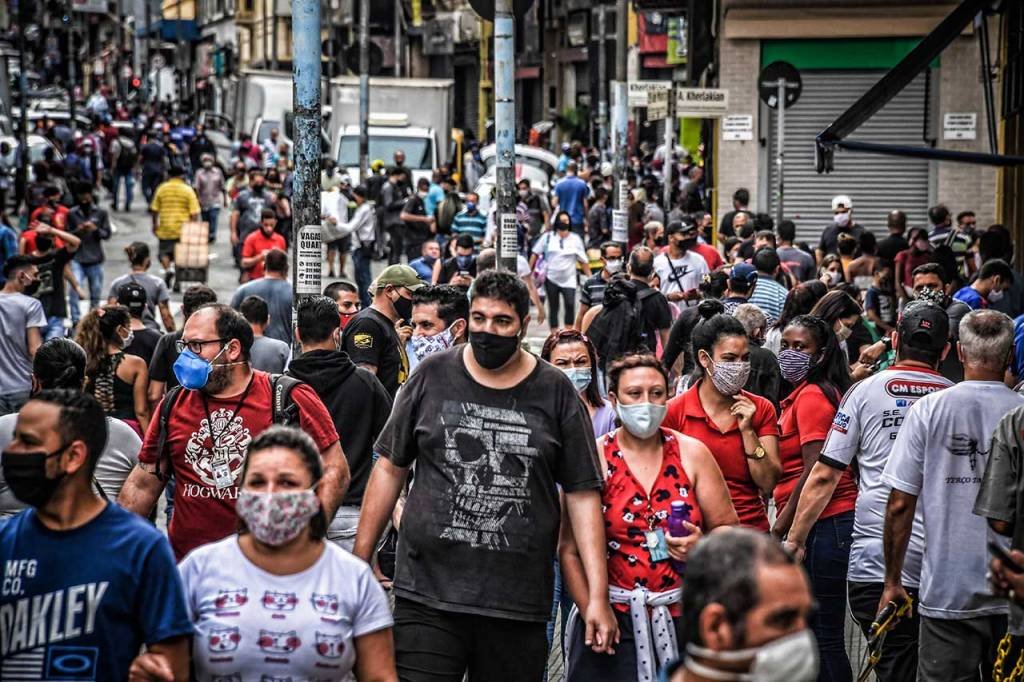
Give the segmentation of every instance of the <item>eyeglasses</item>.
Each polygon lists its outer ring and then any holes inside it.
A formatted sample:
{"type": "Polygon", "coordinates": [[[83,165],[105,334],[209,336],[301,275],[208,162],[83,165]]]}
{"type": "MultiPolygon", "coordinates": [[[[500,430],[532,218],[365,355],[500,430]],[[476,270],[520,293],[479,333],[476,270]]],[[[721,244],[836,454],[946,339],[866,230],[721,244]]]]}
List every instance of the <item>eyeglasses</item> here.
{"type": "Polygon", "coordinates": [[[225,343],[231,339],[217,338],[218,339],[204,340],[188,340],[190,341],[180,340],[176,341],[176,348],[178,353],[182,353],[186,348],[197,355],[201,354],[203,346],[213,343],[225,343]]]}

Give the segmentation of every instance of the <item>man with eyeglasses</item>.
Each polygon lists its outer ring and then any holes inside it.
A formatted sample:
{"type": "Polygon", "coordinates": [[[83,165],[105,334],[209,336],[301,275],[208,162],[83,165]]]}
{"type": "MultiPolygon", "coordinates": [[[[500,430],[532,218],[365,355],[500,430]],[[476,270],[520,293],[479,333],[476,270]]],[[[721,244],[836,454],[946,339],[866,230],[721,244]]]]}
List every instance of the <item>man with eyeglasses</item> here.
{"type": "Polygon", "coordinates": [[[315,392],[305,383],[277,383],[285,392],[280,404],[275,399],[271,376],[252,369],[249,359],[253,341],[253,330],[240,314],[224,304],[209,304],[198,309],[186,322],[177,345],[180,354],[172,369],[183,390],[168,394],[163,401],[172,401],[169,412],[159,403],[139,455],[139,466],[130,474],[119,496],[120,505],[145,517],[151,513],[171,471],[175,477],[174,512],[167,532],[178,561],[197,546],[224,538],[237,530],[234,505],[249,442],[283,415],[311,436],[320,450],[324,474],[315,491],[327,518],[332,518],[348,486],[350,474],[332,418],[315,392]]]}

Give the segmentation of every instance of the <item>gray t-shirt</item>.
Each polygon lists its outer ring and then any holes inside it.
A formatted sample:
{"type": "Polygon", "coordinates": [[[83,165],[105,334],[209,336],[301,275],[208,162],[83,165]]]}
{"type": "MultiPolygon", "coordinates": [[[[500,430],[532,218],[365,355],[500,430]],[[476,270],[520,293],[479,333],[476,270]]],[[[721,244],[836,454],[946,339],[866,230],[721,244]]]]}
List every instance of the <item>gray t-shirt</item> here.
{"type": "MultiPolygon", "coordinates": [[[[883,533],[885,513],[890,487],[881,481],[881,477],[909,407],[925,395],[948,388],[953,384],[935,372],[924,368],[903,366],[897,364],[854,385],[843,399],[821,453],[819,461],[838,469],[844,469],[856,460],[858,475],[858,490],[848,572],[848,580],[860,583],[882,583],[884,579],[883,533]]],[[[901,580],[906,587],[919,586],[924,539],[923,523],[920,504],[916,511],[901,580]]]]}
{"type": "Polygon", "coordinates": [[[291,353],[290,347],[281,341],[264,336],[255,337],[250,352],[250,363],[253,369],[264,371],[273,374],[279,374],[285,371],[290,361],[291,353]]]}
{"type": "Polygon", "coordinates": [[[135,282],[142,286],[147,295],[147,302],[143,311],[142,320],[147,327],[159,331],[161,328],[156,319],[156,306],[169,301],[169,294],[166,284],[162,278],[148,273],[130,273],[117,278],[111,283],[108,298],[116,299],[121,287],[130,282],[135,282]]]}
{"type": "Polygon", "coordinates": [[[31,327],[44,328],[48,324],[40,300],[18,293],[0,293],[0,395],[26,393],[31,390],[31,361],[28,354],[27,329],[31,327]]]}
{"type": "Polygon", "coordinates": [[[291,332],[293,295],[291,283],[287,280],[264,277],[259,279],[248,282],[237,289],[230,302],[231,307],[237,310],[244,299],[249,296],[258,296],[266,301],[269,309],[270,321],[264,332],[265,336],[290,344],[292,338],[291,332]]]}
{"type": "MultiPolygon", "coordinates": [[[[98,461],[94,473],[94,479],[110,501],[115,500],[128,476],[137,463],[142,443],[135,431],[125,423],[115,418],[107,417],[108,431],[107,444],[98,461]]],[[[16,514],[27,506],[15,498],[4,479],[2,468],[0,468],[0,517],[16,514]]],[[[17,417],[17,413],[0,416],[0,451],[6,449],[13,439],[17,417]]]]}
{"type": "Polygon", "coordinates": [[[993,539],[1005,548],[1010,543],[989,529],[985,519],[971,513],[979,492],[989,453],[991,438],[1001,418],[1008,412],[1024,404],[1024,398],[1000,382],[966,381],[921,399],[907,412],[882,478],[884,482],[905,493],[918,496],[918,506],[922,508],[925,542],[920,590],[921,600],[919,611],[923,616],[939,619],[958,620],[1007,613],[1006,599],[992,596],[986,580],[988,559],[987,542],[993,539]]]}

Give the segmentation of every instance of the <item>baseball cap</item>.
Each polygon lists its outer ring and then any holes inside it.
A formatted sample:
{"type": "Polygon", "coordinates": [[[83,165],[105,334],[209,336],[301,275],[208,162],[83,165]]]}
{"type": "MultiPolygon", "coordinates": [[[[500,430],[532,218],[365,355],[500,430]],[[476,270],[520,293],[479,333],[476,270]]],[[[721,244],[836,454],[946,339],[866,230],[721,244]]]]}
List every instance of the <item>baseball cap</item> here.
{"type": "Polygon", "coordinates": [[[613,166],[611,162],[605,162],[601,163],[600,169],[600,173],[602,177],[609,177],[613,175],[613,166]]]}
{"type": "Polygon", "coordinates": [[[917,300],[907,305],[899,319],[897,329],[901,343],[906,343],[911,347],[919,350],[934,351],[941,350],[948,340],[949,336],[949,317],[945,310],[933,302],[917,300]]]}
{"type": "Polygon", "coordinates": [[[749,284],[755,282],[757,278],[757,270],[753,265],[746,263],[740,263],[733,266],[729,275],[729,279],[735,281],[749,284]]]}
{"type": "Polygon", "coordinates": [[[382,288],[386,286],[402,287],[411,290],[415,290],[425,285],[414,269],[406,265],[397,264],[389,266],[383,270],[376,280],[376,288],[382,288]]]}
{"type": "Polygon", "coordinates": [[[134,281],[130,281],[120,287],[117,298],[119,304],[127,307],[134,316],[139,316],[146,305],[148,297],[144,287],[140,284],[134,281]]]}
{"type": "Polygon", "coordinates": [[[852,199],[847,195],[838,195],[832,199],[832,210],[835,211],[841,208],[852,209],[852,199]]]}

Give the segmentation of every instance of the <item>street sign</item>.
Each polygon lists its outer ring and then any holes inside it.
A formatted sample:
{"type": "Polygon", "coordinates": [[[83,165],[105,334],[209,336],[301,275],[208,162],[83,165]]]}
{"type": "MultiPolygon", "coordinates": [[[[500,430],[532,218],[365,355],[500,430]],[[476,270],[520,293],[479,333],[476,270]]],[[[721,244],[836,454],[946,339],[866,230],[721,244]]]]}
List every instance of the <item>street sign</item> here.
{"type": "Polygon", "coordinates": [[[612,211],[612,241],[618,242],[624,244],[628,242],[628,211],[623,209],[617,209],[612,211]]]}
{"type": "Polygon", "coordinates": [[[753,139],[753,115],[733,115],[724,117],[722,124],[722,139],[725,141],[749,141],[753,139]]]}
{"type": "Polygon", "coordinates": [[[295,278],[295,293],[301,295],[320,294],[322,289],[322,264],[326,256],[321,234],[321,226],[317,224],[303,226],[299,231],[296,247],[297,251],[296,260],[297,264],[295,278]]]}
{"type": "Polygon", "coordinates": [[[648,119],[652,119],[667,118],[669,109],[669,90],[654,90],[647,93],[647,113],[648,119]]]}
{"type": "Polygon", "coordinates": [[[975,140],[977,136],[977,113],[945,113],[943,119],[943,140],[975,140]]]}
{"type": "Polygon", "coordinates": [[[629,196],[629,185],[627,180],[620,180],[618,183],[618,199],[617,206],[621,207],[625,207],[627,204],[629,196]]]}
{"type": "MultiPolygon", "coordinates": [[[[482,19],[493,22],[495,19],[495,0],[469,0],[470,6],[482,19]]],[[[522,18],[533,4],[533,0],[512,0],[513,13],[516,18],[522,18]]]]}
{"type": "Polygon", "coordinates": [[[709,88],[678,88],[676,92],[676,116],[682,118],[719,118],[725,116],[728,110],[728,90],[709,88]]]}
{"type": "Polygon", "coordinates": [[[672,87],[672,81],[668,80],[659,80],[657,81],[646,80],[642,81],[629,81],[627,87],[627,92],[628,106],[632,108],[648,107],[649,93],[653,91],[663,91],[667,93],[672,87]]]}
{"type": "Polygon", "coordinates": [[[518,232],[516,224],[516,216],[513,214],[501,214],[499,237],[499,257],[506,258],[515,256],[518,252],[518,232]]]}
{"type": "Polygon", "coordinates": [[[778,105],[779,80],[786,81],[785,109],[793,106],[797,101],[802,91],[802,80],[798,71],[791,63],[780,61],[776,61],[764,68],[758,78],[759,97],[769,108],[776,109],[778,105]]]}

